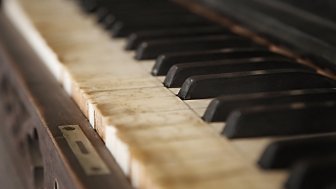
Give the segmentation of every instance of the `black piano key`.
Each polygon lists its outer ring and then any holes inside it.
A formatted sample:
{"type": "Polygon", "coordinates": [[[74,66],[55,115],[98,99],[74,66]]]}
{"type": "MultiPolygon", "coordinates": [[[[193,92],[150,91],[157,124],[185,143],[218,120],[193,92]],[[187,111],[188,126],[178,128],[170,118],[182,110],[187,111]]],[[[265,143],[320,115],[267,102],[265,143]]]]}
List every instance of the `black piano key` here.
{"type": "Polygon", "coordinates": [[[288,189],[329,189],[334,188],[335,184],[336,172],[336,156],[328,156],[323,158],[316,158],[299,162],[292,168],[288,179],[285,186],[288,189]]]}
{"type": "Polygon", "coordinates": [[[103,6],[104,7],[99,7],[96,12],[96,14],[97,22],[100,23],[104,22],[104,18],[105,19],[107,18],[109,14],[111,14],[108,8],[103,6]]]}
{"type": "Polygon", "coordinates": [[[180,87],[187,78],[191,76],[198,75],[216,74],[223,73],[228,73],[250,71],[264,70],[285,69],[295,69],[314,72],[313,68],[310,68],[305,65],[300,64],[290,61],[277,58],[254,58],[250,59],[244,59],[234,60],[236,59],[220,61],[200,62],[181,64],[177,64],[172,67],[169,71],[164,81],[164,85],[167,87],[180,87]]]}
{"type": "Polygon", "coordinates": [[[204,50],[219,49],[223,48],[246,47],[252,47],[257,45],[252,44],[252,42],[243,38],[225,35],[220,35],[218,36],[207,36],[191,38],[181,39],[172,39],[158,40],[143,42],[137,49],[135,58],[139,60],[147,59],[151,59],[155,58],[160,55],[166,53],[179,52],[183,52],[183,51],[187,52],[204,50]]]}
{"type": "Polygon", "coordinates": [[[189,77],[183,84],[178,94],[179,97],[184,100],[193,99],[211,98],[223,95],[242,94],[288,90],[304,89],[323,88],[332,88],[336,86],[335,81],[320,75],[309,72],[302,72],[302,70],[276,70],[264,71],[260,71],[224,74],[218,74],[195,76],[189,77]]]}
{"type": "MultiPolygon", "coordinates": [[[[127,31],[127,34],[119,34],[119,36],[126,36],[131,30],[138,31],[138,30],[142,31],[145,26],[149,28],[161,25],[167,25],[172,27],[175,25],[180,25],[181,22],[190,24],[197,23],[201,22],[202,23],[206,21],[188,12],[162,9],[156,10],[155,11],[151,9],[147,10],[147,9],[135,12],[131,10],[125,9],[127,10],[120,10],[113,13],[107,12],[104,16],[104,12],[100,11],[100,15],[97,15],[100,22],[105,28],[113,31],[114,24],[122,23],[123,27],[121,32],[127,31]],[[178,22],[173,22],[173,20],[178,18],[182,19],[178,22]]],[[[114,37],[118,35],[118,33],[114,33],[114,37]]]]}
{"type": "Polygon", "coordinates": [[[186,52],[180,53],[180,52],[161,55],[158,57],[152,70],[152,75],[159,76],[166,75],[168,71],[173,65],[181,63],[191,63],[201,61],[211,61],[231,59],[249,58],[258,57],[284,57],[274,53],[268,50],[261,47],[253,47],[251,48],[231,48],[216,50],[207,50],[196,52],[186,52]]]}
{"type": "Polygon", "coordinates": [[[101,18],[103,22],[104,16],[104,15],[121,16],[120,18],[131,18],[131,16],[135,16],[137,15],[144,14],[144,15],[148,13],[151,14],[155,13],[156,14],[166,14],[181,13],[185,13],[192,14],[191,12],[178,5],[175,3],[168,1],[154,1],[145,3],[142,1],[133,1],[131,2],[127,1],[117,2],[119,3],[114,2],[106,1],[107,2],[99,3],[99,7],[96,13],[100,11],[103,11],[99,14],[102,16],[101,18]]]}
{"type": "Polygon", "coordinates": [[[305,90],[283,91],[278,92],[249,94],[245,95],[225,96],[218,97],[211,101],[204,114],[202,118],[208,122],[214,122],[225,121],[230,113],[235,110],[248,107],[259,105],[270,105],[290,103],[299,102],[316,102],[336,99],[336,89],[307,89],[305,90]]]}
{"type": "Polygon", "coordinates": [[[92,13],[97,11],[102,7],[109,7],[110,4],[112,4],[116,7],[118,7],[118,5],[133,4],[135,3],[133,1],[133,3],[129,1],[124,1],[108,0],[79,0],[79,3],[85,12],[92,13]]]}
{"type": "Polygon", "coordinates": [[[322,188],[325,189],[336,189],[336,182],[330,182],[332,183],[327,183],[329,184],[325,187],[322,188]]]}
{"type": "Polygon", "coordinates": [[[125,37],[130,34],[136,32],[150,30],[158,30],[170,28],[175,27],[181,27],[183,26],[196,27],[213,25],[212,23],[204,19],[194,15],[184,16],[183,17],[179,16],[165,16],[155,15],[157,16],[145,17],[133,18],[130,20],[125,20],[115,21],[111,27],[110,31],[114,37],[125,37]]]}
{"type": "Polygon", "coordinates": [[[336,146],[336,136],[335,135],[331,136],[327,136],[307,137],[292,139],[282,140],[273,142],[266,148],[262,154],[260,159],[259,159],[258,163],[261,167],[265,169],[269,169],[288,168],[298,161],[304,159],[309,159],[319,157],[324,157],[332,155],[336,155],[336,151],[333,146],[336,146]]]}
{"type": "Polygon", "coordinates": [[[229,116],[222,134],[230,138],[245,138],[252,137],[273,136],[277,136],[309,134],[336,132],[335,122],[336,120],[336,100],[334,101],[316,103],[296,103],[284,105],[276,105],[258,106],[234,110],[229,116]]]}
{"type": "Polygon", "coordinates": [[[168,1],[127,1],[115,2],[105,1],[99,3],[99,7],[96,12],[99,22],[103,24],[106,28],[111,29],[116,22],[123,24],[124,30],[134,27],[138,27],[148,25],[160,25],[169,23],[174,25],[173,20],[175,19],[177,23],[191,23],[196,21],[200,21],[204,22],[204,19],[179,6],[175,3],[168,1]]]}
{"type": "Polygon", "coordinates": [[[223,34],[233,34],[229,31],[228,30],[218,26],[207,26],[209,27],[191,28],[186,27],[169,29],[164,30],[146,31],[134,33],[129,36],[127,41],[126,48],[128,50],[133,50],[137,48],[143,41],[151,40],[169,38],[193,37],[208,35],[223,34]]]}
{"type": "Polygon", "coordinates": [[[188,10],[183,8],[175,3],[168,1],[146,1],[148,2],[140,1],[114,1],[106,0],[108,1],[103,1],[97,2],[99,8],[106,7],[110,13],[128,13],[128,15],[134,15],[138,13],[150,12],[159,10],[167,10],[189,12],[188,10]]]}
{"type": "Polygon", "coordinates": [[[113,12],[123,10],[128,10],[135,12],[135,13],[140,12],[144,10],[151,10],[157,8],[162,8],[166,7],[170,9],[183,9],[175,3],[169,1],[149,0],[144,1],[140,0],[135,1],[131,0],[79,0],[82,1],[88,1],[92,2],[96,4],[100,7],[105,7],[109,9],[109,10],[113,12]]]}
{"type": "Polygon", "coordinates": [[[80,5],[85,12],[89,13],[93,12],[98,9],[98,5],[99,5],[97,1],[91,0],[81,0],[79,1],[80,5]]]}

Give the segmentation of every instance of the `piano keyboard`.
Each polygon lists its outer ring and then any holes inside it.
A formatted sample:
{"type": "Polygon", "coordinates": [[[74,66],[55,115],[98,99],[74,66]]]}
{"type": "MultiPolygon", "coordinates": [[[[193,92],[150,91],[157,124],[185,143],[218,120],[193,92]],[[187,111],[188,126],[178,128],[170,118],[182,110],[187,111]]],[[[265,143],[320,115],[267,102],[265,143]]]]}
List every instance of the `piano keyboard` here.
{"type": "Polygon", "coordinates": [[[79,0],[85,14],[74,1],[58,0],[9,0],[4,2],[4,10],[8,16],[67,92],[76,102],[90,122],[93,128],[97,131],[120,166],[135,188],[162,188],[173,189],[198,188],[259,189],[282,188],[326,188],[335,186],[333,168],[335,164],[333,146],[335,139],[333,123],[335,119],[335,81],[316,72],[314,68],[296,60],[271,51],[267,48],[189,12],[170,2],[154,0],[142,1],[120,0],[107,1],[101,0],[79,0]],[[293,167],[288,179],[288,167],[293,167]]]}

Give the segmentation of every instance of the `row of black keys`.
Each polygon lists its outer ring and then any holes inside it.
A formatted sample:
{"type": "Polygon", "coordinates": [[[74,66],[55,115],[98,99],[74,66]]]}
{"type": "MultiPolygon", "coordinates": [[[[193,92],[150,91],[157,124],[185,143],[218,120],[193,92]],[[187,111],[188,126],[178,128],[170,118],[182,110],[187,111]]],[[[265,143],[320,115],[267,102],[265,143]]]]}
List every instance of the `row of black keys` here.
{"type": "MultiPolygon", "coordinates": [[[[157,0],[82,0],[80,2],[85,11],[95,13],[99,22],[116,37],[128,37],[127,50],[136,50],[136,60],[156,59],[156,63],[152,71],[153,76],[166,76],[164,83],[165,87],[182,87],[178,95],[182,99],[192,99],[215,98],[210,104],[202,118],[206,121],[227,121],[223,134],[230,138],[272,136],[280,136],[334,132],[336,128],[333,124],[336,119],[336,98],[335,81],[318,74],[311,68],[268,50],[245,38],[236,35],[224,28],[216,25],[177,6],[168,1],[157,0]]],[[[269,145],[261,157],[259,163],[262,168],[287,168],[296,164],[286,188],[324,188],[336,186],[333,180],[336,164],[336,159],[332,157],[335,152],[333,146],[336,142],[336,136],[320,136],[278,141],[269,145]],[[296,162],[305,158],[298,165],[296,162]],[[323,157],[329,157],[324,160],[319,160],[323,157]]]]}

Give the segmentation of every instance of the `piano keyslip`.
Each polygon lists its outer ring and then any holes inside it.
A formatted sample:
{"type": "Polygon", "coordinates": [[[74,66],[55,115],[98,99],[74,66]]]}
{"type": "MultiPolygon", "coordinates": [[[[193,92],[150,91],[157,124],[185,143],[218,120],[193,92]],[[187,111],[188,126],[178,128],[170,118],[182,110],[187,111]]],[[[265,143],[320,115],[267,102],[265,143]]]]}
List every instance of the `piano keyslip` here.
{"type": "Polygon", "coordinates": [[[235,110],[228,117],[223,133],[226,137],[232,138],[252,137],[273,136],[298,135],[335,132],[334,121],[334,114],[336,110],[335,102],[333,101],[324,101],[316,103],[297,103],[268,106],[258,106],[235,110]],[[303,116],[306,119],[302,119],[303,116]]]}
{"type": "Polygon", "coordinates": [[[220,74],[198,75],[189,77],[183,84],[179,92],[178,96],[182,99],[186,100],[191,99],[211,98],[222,95],[247,94],[261,92],[267,92],[287,90],[303,89],[326,88],[332,88],[336,86],[333,80],[321,76],[314,73],[293,69],[279,69],[277,70],[265,70],[246,72],[228,73],[220,74]]]}
{"type": "Polygon", "coordinates": [[[298,90],[286,91],[261,93],[249,94],[248,95],[222,96],[215,98],[208,106],[206,111],[203,116],[204,121],[212,122],[225,121],[230,113],[236,109],[240,109],[246,107],[258,105],[272,105],[289,103],[302,102],[317,102],[327,100],[333,100],[336,90],[334,89],[309,89],[305,90],[298,90]]]}
{"type": "Polygon", "coordinates": [[[191,63],[183,64],[177,64],[172,67],[167,74],[164,83],[165,86],[171,88],[177,87],[181,87],[184,81],[191,76],[202,75],[219,74],[241,72],[253,71],[264,70],[293,69],[310,71],[314,72],[314,70],[306,66],[288,61],[280,59],[273,58],[259,58],[251,59],[227,60],[222,61],[200,62],[191,63]]]}
{"type": "Polygon", "coordinates": [[[233,36],[229,34],[220,35],[214,35],[195,37],[191,38],[173,39],[167,39],[148,41],[144,42],[137,48],[135,58],[139,60],[148,59],[153,59],[164,53],[171,53],[185,51],[190,52],[194,51],[207,50],[227,48],[242,47],[249,47],[258,46],[251,43],[250,41],[240,37],[233,36]]]}
{"type": "Polygon", "coordinates": [[[190,63],[202,61],[217,61],[229,59],[236,59],[247,58],[262,57],[266,58],[267,57],[284,57],[267,50],[260,47],[254,47],[252,48],[229,48],[217,50],[204,51],[192,52],[184,52],[170,53],[161,55],[157,58],[152,70],[152,74],[155,76],[159,76],[166,75],[170,68],[175,65],[181,63],[190,63]]]}

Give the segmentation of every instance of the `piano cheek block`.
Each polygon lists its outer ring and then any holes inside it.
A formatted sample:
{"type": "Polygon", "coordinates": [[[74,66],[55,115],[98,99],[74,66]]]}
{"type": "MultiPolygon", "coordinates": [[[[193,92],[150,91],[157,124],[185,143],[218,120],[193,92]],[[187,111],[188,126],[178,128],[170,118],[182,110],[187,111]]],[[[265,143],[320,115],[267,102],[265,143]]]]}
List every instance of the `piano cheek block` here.
{"type": "Polygon", "coordinates": [[[320,133],[335,132],[336,128],[335,124],[336,118],[335,114],[336,110],[335,102],[327,102],[312,105],[300,104],[279,105],[273,106],[264,106],[248,108],[234,111],[229,116],[222,134],[230,138],[258,137],[267,136],[275,136],[288,135],[305,134],[320,133]]]}

